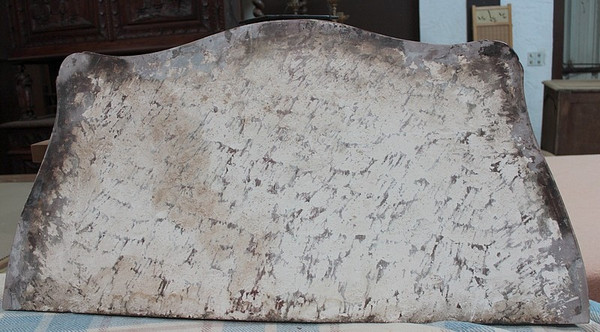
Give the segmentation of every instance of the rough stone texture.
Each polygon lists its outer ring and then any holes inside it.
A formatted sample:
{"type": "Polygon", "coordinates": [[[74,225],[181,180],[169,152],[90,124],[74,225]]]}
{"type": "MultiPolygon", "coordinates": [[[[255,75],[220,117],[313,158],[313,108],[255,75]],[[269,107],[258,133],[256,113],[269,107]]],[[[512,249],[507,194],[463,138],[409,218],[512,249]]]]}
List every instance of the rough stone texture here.
{"type": "Polygon", "coordinates": [[[59,113],[49,150],[24,211],[13,250],[6,285],[4,307],[10,309],[249,320],[423,322],[452,319],[491,323],[574,323],[587,321],[589,314],[583,264],[562,202],[543,158],[535,145],[524,104],[521,67],[515,54],[504,44],[485,42],[448,46],[435,46],[385,37],[334,23],[314,21],[286,21],[245,26],[164,52],[130,57],[111,57],[87,53],[71,55],[64,61],[58,81],[59,113]]]}

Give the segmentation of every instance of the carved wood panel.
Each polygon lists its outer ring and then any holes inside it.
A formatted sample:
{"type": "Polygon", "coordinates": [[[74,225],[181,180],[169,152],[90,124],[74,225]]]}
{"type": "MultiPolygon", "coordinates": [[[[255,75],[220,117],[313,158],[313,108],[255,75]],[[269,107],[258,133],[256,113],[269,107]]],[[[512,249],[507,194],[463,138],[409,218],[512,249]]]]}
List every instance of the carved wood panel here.
{"type": "Polygon", "coordinates": [[[90,42],[108,40],[109,36],[107,30],[106,1],[99,0],[11,0],[9,6],[11,13],[11,29],[13,37],[13,46],[17,48],[25,48],[70,43],[90,42]]]}
{"type": "Polygon", "coordinates": [[[104,53],[142,52],[172,47],[225,29],[224,0],[44,0],[10,0],[2,4],[9,14],[9,29],[11,36],[10,58],[40,58],[52,56],[62,56],[86,50],[104,53]]]}
{"type": "Polygon", "coordinates": [[[157,36],[164,36],[186,34],[198,34],[205,35],[224,28],[223,16],[222,12],[223,8],[222,0],[203,1],[191,0],[111,0],[112,16],[112,26],[116,39],[122,39],[157,36]]]}

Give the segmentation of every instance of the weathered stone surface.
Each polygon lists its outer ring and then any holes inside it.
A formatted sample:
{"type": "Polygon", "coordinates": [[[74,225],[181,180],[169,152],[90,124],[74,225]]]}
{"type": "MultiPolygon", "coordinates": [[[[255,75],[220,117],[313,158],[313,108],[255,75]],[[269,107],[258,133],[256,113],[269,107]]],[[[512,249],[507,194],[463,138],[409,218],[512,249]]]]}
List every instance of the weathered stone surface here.
{"type": "Polygon", "coordinates": [[[290,20],[245,26],[167,51],[132,57],[111,57],[86,53],[67,57],[58,78],[59,113],[49,150],[22,216],[11,259],[4,300],[5,309],[41,310],[225,319],[317,321],[401,321],[422,322],[451,319],[490,322],[570,323],[587,321],[589,313],[582,262],[565,210],[544,160],[534,142],[525,109],[521,67],[512,50],[502,44],[486,42],[449,46],[437,46],[398,40],[327,22],[290,20]]]}

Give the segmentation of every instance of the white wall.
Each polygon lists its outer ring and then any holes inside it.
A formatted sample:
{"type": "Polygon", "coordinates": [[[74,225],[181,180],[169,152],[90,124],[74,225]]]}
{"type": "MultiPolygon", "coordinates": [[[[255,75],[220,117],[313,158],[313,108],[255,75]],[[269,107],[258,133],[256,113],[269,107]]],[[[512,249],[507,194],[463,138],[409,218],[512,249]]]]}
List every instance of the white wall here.
{"type": "Polygon", "coordinates": [[[541,134],[543,99],[543,86],[542,81],[551,79],[552,69],[553,23],[553,0],[514,0],[510,1],[502,0],[501,4],[511,3],[512,8],[513,36],[513,48],[518,55],[524,68],[525,92],[528,111],[536,137],[540,142],[541,134]],[[527,52],[543,52],[545,55],[545,65],[537,67],[533,66],[527,66],[527,52]]]}
{"type": "Polygon", "coordinates": [[[420,41],[435,44],[454,44],[466,42],[467,31],[466,30],[467,19],[466,12],[466,0],[420,0],[419,5],[420,17],[420,41]]]}
{"type": "MultiPolygon", "coordinates": [[[[512,4],[513,39],[513,47],[523,65],[524,73],[524,84],[526,101],[530,118],[535,135],[539,142],[541,134],[543,99],[543,88],[542,81],[551,79],[552,52],[553,0],[502,0],[501,5],[512,4]],[[527,65],[527,56],[528,52],[543,52],[545,56],[545,65],[537,67],[527,65]]],[[[420,21],[421,41],[430,43],[443,44],[450,44],[466,42],[467,29],[466,24],[466,0],[420,0],[420,21]]]]}

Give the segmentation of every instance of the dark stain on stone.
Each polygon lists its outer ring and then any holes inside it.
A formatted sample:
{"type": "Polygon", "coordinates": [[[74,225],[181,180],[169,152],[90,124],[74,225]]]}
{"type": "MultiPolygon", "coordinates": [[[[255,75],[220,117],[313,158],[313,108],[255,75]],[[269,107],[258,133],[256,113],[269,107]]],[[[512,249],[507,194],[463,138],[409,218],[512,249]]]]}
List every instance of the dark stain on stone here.
{"type": "Polygon", "coordinates": [[[158,288],[158,292],[159,296],[164,297],[164,293],[166,288],[168,284],[168,281],[163,277],[161,277],[161,281],[158,288]]]}
{"type": "Polygon", "coordinates": [[[389,264],[390,263],[384,260],[380,260],[377,264],[376,269],[377,267],[377,275],[376,280],[377,282],[382,278],[384,271],[387,267],[389,264]]]}
{"type": "Polygon", "coordinates": [[[484,46],[479,50],[479,54],[484,56],[491,57],[500,57],[504,56],[506,52],[509,47],[505,44],[500,42],[492,42],[490,45],[484,46]]]}
{"type": "Polygon", "coordinates": [[[371,297],[367,297],[364,302],[363,309],[365,309],[369,303],[370,303],[372,299],[371,297]]]}
{"type": "Polygon", "coordinates": [[[490,167],[490,169],[491,171],[496,173],[500,173],[499,167],[500,161],[497,162],[493,163],[492,163],[490,167]]]}
{"type": "Polygon", "coordinates": [[[561,198],[554,180],[550,174],[547,164],[545,162],[538,166],[540,169],[537,176],[537,181],[542,189],[541,191],[544,201],[546,204],[549,217],[557,221],[562,234],[571,233],[571,227],[566,210],[561,198]]]}

